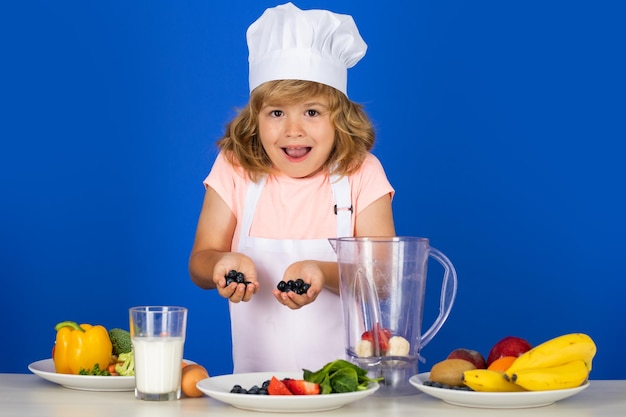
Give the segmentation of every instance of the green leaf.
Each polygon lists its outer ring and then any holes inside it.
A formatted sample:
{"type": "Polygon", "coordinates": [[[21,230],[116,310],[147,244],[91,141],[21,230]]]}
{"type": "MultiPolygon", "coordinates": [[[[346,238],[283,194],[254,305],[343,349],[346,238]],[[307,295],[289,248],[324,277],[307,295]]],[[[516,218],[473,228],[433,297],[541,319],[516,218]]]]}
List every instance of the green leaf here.
{"type": "Polygon", "coordinates": [[[338,370],[332,375],[332,379],[331,384],[334,392],[340,393],[344,393],[357,391],[358,383],[358,377],[357,373],[354,369],[345,367],[338,370]]]}
{"type": "Polygon", "coordinates": [[[310,382],[318,383],[320,386],[320,393],[323,394],[352,392],[365,389],[368,387],[369,382],[381,380],[383,378],[373,379],[367,377],[367,371],[348,361],[341,359],[330,362],[320,369],[314,372],[306,369],[303,370],[303,379],[310,382]]]}

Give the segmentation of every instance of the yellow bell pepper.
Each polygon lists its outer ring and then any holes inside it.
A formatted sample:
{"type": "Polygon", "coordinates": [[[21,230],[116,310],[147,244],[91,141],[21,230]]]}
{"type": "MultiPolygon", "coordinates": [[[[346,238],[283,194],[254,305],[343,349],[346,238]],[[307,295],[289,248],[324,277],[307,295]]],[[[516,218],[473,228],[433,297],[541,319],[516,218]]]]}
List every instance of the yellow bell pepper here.
{"type": "Polygon", "coordinates": [[[55,327],[57,331],[53,357],[56,372],[66,374],[78,374],[82,370],[87,371],[92,370],[97,364],[101,370],[105,370],[111,361],[112,351],[112,344],[109,337],[107,329],[100,325],[79,324],[69,321],[58,323],[55,327]]]}

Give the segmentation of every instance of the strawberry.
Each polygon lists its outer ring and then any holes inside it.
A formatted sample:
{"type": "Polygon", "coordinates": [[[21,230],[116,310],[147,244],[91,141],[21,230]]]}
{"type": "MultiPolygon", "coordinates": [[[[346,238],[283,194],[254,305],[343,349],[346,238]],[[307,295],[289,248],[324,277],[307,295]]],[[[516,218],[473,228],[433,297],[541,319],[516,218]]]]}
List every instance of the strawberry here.
{"type": "Polygon", "coordinates": [[[284,383],[280,380],[273,376],[270,381],[268,388],[268,394],[271,395],[293,395],[293,394],[284,383]]]}
{"type": "Polygon", "coordinates": [[[362,340],[366,340],[370,342],[374,344],[377,338],[378,341],[379,350],[383,353],[387,351],[388,347],[388,342],[392,335],[390,330],[386,328],[382,328],[378,322],[372,330],[364,332],[361,337],[362,340]]]}
{"type": "Polygon", "coordinates": [[[284,385],[288,388],[291,393],[295,395],[316,395],[320,394],[320,387],[318,383],[310,382],[305,380],[287,379],[283,380],[284,385]]]}

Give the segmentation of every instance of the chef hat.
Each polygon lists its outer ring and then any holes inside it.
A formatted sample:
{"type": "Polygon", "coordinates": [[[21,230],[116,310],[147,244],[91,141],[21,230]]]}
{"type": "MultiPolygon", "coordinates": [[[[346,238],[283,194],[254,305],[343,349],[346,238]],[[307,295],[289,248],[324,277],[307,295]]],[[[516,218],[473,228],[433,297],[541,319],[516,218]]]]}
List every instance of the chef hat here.
{"type": "Polygon", "coordinates": [[[246,34],[249,51],[249,86],[251,91],[262,83],[273,80],[293,79],[314,81],[332,86],[347,95],[347,69],[353,67],[365,54],[367,46],[361,37],[352,17],[348,15],[338,14],[324,10],[301,10],[290,2],[267,10],[248,29],[246,34]]]}

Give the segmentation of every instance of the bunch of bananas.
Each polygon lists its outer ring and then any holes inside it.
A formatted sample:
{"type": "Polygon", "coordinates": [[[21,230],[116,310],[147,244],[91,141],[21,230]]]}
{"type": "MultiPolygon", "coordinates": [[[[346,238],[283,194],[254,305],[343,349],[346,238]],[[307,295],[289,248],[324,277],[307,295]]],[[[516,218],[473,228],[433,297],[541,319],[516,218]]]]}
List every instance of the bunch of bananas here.
{"type": "Polygon", "coordinates": [[[592,360],[596,353],[596,346],[593,340],[588,335],[581,333],[572,333],[556,337],[547,341],[520,355],[504,373],[486,369],[479,369],[463,372],[463,383],[475,391],[494,392],[536,391],[553,390],[571,388],[582,385],[587,379],[592,367],[592,360]]]}

